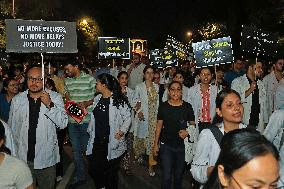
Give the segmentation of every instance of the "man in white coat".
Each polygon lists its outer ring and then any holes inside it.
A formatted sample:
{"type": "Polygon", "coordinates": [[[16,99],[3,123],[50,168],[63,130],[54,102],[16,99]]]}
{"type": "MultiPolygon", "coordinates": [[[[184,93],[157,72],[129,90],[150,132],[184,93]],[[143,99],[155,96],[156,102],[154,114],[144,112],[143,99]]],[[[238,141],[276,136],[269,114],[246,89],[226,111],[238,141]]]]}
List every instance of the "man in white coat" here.
{"type": "MultiPolygon", "coordinates": [[[[280,179],[283,183],[284,179],[284,144],[283,146],[284,140],[284,84],[283,84],[278,87],[277,93],[278,92],[283,95],[279,96],[278,97],[278,101],[279,109],[276,109],[271,116],[269,120],[269,122],[263,134],[267,139],[273,143],[278,150],[279,151],[280,159],[280,179]]],[[[280,183],[280,184],[284,185],[281,183],[280,183]]]]}
{"type": "Polygon", "coordinates": [[[246,74],[237,78],[233,80],[231,87],[233,89],[239,93],[244,107],[244,115],[242,120],[245,125],[252,126],[256,128],[262,133],[265,127],[268,122],[267,105],[266,98],[266,91],[263,82],[258,78],[261,78],[263,72],[262,67],[262,62],[257,62],[252,59],[247,62],[247,70],[246,74]]]}
{"type": "Polygon", "coordinates": [[[275,109],[277,104],[275,102],[275,94],[278,87],[281,83],[281,81],[283,77],[284,59],[279,58],[279,59],[276,60],[273,65],[273,70],[271,73],[264,77],[263,81],[267,94],[266,92],[266,97],[268,112],[268,116],[269,118],[275,109]]]}
{"type": "Polygon", "coordinates": [[[55,92],[43,90],[43,78],[41,68],[37,67],[32,67],[27,74],[27,84],[28,90],[18,94],[12,100],[9,118],[9,124],[11,127],[14,139],[16,156],[20,159],[28,163],[32,173],[34,181],[38,183],[38,189],[54,189],[56,173],[55,165],[60,161],[59,150],[56,132],[56,127],[60,128],[64,128],[67,126],[68,118],[65,111],[62,96],[55,92]]]}

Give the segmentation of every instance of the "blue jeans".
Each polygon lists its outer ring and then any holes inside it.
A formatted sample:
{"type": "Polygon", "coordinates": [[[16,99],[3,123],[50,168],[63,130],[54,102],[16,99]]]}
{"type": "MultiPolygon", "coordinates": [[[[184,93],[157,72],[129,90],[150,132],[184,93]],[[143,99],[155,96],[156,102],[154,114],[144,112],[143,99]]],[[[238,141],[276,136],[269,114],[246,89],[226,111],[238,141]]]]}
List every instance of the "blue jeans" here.
{"type": "Polygon", "coordinates": [[[172,176],[174,177],[173,181],[174,189],[181,189],[182,187],[182,179],[185,167],[185,149],[183,148],[172,147],[168,145],[164,144],[160,144],[160,154],[162,173],[162,189],[171,189],[172,187],[172,176]]]}
{"type": "Polygon", "coordinates": [[[73,123],[68,125],[68,127],[69,135],[72,146],[73,154],[73,158],[75,166],[75,173],[74,182],[82,181],[86,180],[87,169],[86,164],[84,157],[84,156],[86,152],[87,144],[89,139],[89,135],[87,132],[88,125],[87,123],[81,124],[75,124],[73,123]]]}

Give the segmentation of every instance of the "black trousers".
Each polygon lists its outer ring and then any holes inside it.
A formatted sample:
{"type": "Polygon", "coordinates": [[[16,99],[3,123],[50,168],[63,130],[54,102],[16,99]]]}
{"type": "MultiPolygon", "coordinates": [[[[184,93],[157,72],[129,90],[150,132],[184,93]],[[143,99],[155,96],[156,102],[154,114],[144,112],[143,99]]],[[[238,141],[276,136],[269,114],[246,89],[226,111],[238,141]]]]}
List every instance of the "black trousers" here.
{"type": "Polygon", "coordinates": [[[64,140],[66,136],[66,130],[67,132],[66,128],[64,129],[57,130],[57,135],[59,150],[60,158],[60,162],[56,164],[56,176],[63,176],[63,152],[64,140]]]}
{"type": "Polygon", "coordinates": [[[117,189],[118,187],[118,173],[120,165],[120,161],[121,159],[120,157],[110,160],[107,159],[108,147],[108,141],[106,142],[99,142],[95,141],[94,143],[93,150],[93,154],[89,156],[88,155],[89,169],[89,173],[93,180],[97,189],[105,188],[108,189],[117,189]]]}

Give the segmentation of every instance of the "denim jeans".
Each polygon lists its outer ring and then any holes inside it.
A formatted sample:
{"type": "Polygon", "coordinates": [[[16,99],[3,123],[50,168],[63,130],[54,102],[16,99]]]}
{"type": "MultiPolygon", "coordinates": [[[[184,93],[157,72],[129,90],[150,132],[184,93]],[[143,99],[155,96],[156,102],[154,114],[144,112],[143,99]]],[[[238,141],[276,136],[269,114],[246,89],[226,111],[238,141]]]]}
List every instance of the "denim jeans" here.
{"type": "Polygon", "coordinates": [[[86,152],[87,144],[89,139],[89,135],[87,132],[88,125],[87,123],[81,124],[73,124],[73,123],[68,125],[68,127],[69,135],[72,146],[73,154],[73,158],[75,166],[75,171],[74,182],[82,181],[86,180],[87,169],[86,164],[84,157],[84,156],[86,152]]]}
{"type": "Polygon", "coordinates": [[[161,144],[160,147],[160,155],[162,171],[162,189],[171,189],[172,187],[172,177],[174,178],[173,183],[174,189],[181,189],[182,187],[182,179],[185,167],[185,149],[183,148],[179,148],[170,146],[165,144],[161,144]]]}

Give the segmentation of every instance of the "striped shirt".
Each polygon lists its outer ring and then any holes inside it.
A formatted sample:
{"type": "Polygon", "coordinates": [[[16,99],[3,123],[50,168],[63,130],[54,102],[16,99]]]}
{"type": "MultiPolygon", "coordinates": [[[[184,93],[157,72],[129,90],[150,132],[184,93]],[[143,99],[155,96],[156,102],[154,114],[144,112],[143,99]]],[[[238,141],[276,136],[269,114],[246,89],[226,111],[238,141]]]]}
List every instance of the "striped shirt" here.
{"type": "MultiPolygon", "coordinates": [[[[81,72],[80,76],[78,77],[70,78],[66,78],[65,81],[65,92],[69,93],[70,99],[70,100],[75,102],[78,103],[85,101],[88,101],[94,99],[95,92],[95,88],[96,82],[94,78],[88,74],[81,72]]],[[[90,121],[90,117],[92,110],[91,106],[87,107],[88,115],[83,119],[81,123],[87,123],[90,121]]],[[[72,123],[77,123],[74,119],[69,116],[69,122],[72,123]]]]}

